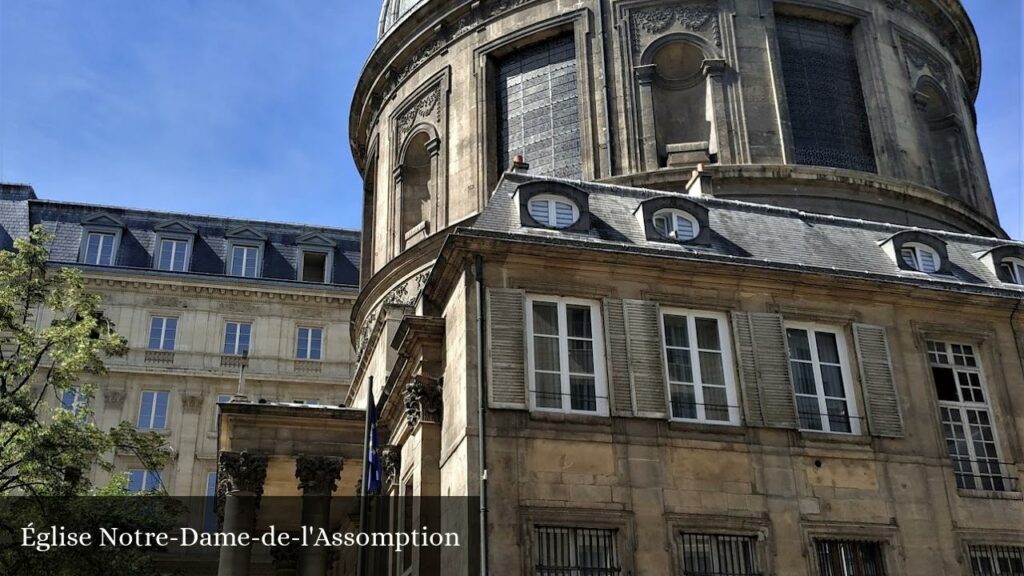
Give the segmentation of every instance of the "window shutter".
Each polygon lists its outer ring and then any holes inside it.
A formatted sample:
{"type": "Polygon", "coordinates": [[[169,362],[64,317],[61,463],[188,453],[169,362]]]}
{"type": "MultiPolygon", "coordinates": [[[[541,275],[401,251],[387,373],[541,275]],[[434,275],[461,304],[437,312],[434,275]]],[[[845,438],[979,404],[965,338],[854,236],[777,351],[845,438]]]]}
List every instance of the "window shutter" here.
{"type": "Polygon", "coordinates": [[[853,329],[859,369],[865,400],[869,425],[871,434],[876,436],[899,437],[904,436],[904,430],[892,366],[886,331],[883,327],[863,324],[854,324],[853,329]]]}
{"type": "Polygon", "coordinates": [[[624,300],[624,317],[626,329],[629,370],[635,402],[635,413],[639,416],[667,418],[666,386],[663,371],[662,349],[659,322],[659,309],[656,303],[637,300],[624,300]]]}
{"type": "Polygon", "coordinates": [[[740,383],[743,397],[743,404],[746,423],[752,426],[763,426],[764,422],[760,389],[758,385],[757,370],[750,318],[750,314],[743,312],[732,312],[733,331],[740,383]]]}
{"type": "Polygon", "coordinates": [[[789,360],[783,318],[777,314],[735,312],[733,316],[733,321],[740,375],[743,386],[745,414],[749,425],[791,428],[797,428],[796,412],[789,370],[789,360]]]}
{"type": "Polygon", "coordinates": [[[797,428],[796,412],[793,392],[789,369],[789,360],[786,336],[782,316],[777,314],[753,313],[750,317],[759,385],[762,393],[762,407],[765,425],[774,427],[797,428]]]}
{"type": "Polygon", "coordinates": [[[613,414],[632,415],[633,411],[633,401],[627,350],[627,342],[623,304],[622,299],[605,299],[603,304],[605,320],[605,328],[607,336],[605,349],[608,357],[609,388],[612,394],[610,405],[613,414]]]}
{"type": "Polygon", "coordinates": [[[503,289],[488,289],[488,343],[490,351],[489,375],[490,405],[496,408],[527,408],[527,390],[525,364],[524,324],[525,296],[523,290],[503,289]]]}

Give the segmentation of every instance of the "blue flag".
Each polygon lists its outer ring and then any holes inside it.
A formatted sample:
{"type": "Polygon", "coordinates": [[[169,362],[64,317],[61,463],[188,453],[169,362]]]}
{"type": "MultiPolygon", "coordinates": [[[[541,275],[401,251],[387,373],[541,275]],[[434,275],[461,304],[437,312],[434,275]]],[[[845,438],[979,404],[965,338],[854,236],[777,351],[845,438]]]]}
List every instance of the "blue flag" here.
{"type": "Polygon", "coordinates": [[[377,415],[375,403],[372,394],[370,390],[370,398],[367,405],[369,426],[368,453],[367,466],[368,466],[366,494],[379,494],[382,487],[382,468],[380,459],[379,448],[380,448],[377,433],[377,415]]]}

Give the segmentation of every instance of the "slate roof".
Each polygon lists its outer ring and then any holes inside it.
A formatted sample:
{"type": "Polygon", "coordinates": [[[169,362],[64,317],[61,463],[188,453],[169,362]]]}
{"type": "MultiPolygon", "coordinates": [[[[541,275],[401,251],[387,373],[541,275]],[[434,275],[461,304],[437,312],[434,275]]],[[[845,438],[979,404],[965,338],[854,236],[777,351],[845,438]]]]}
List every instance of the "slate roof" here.
{"type": "Polygon", "coordinates": [[[114,218],[124,224],[114,268],[132,268],[163,275],[217,275],[240,281],[296,281],[299,249],[296,241],[303,237],[307,240],[315,234],[329,242],[314,242],[319,248],[334,243],[333,274],[330,284],[353,287],[359,284],[360,233],[346,229],[167,212],[162,212],[36,199],[34,194],[19,194],[7,184],[0,191],[0,249],[10,249],[15,238],[25,236],[32,225],[42,224],[56,237],[51,247],[51,261],[71,264],[78,263],[84,220],[101,215],[114,218]],[[241,229],[249,230],[265,237],[262,278],[236,279],[225,275],[226,235],[241,229]],[[159,227],[176,221],[181,223],[170,226],[181,230],[190,227],[195,229],[190,271],[186,273],[153,270],[153,258],[159,227]]]}
{"type": "Polygon", "coordinates": [[[886,280],[964,291],[990,293],[1019,298],[1024,286],[1003,283],[978,256],[994,247],[1011,245],[1024,250],[1024,242],[934,230],[926,230],[946,243],[951,264],[951,275],[902,271],[880,245],[897,233],[922,229],[855,219],[802,212],[798,210],[704,196],[694,196],[637,188],[537,177],[524,174],[506,173],[497,186],[487,206],[474,223],[460,233],[469,235],[670,257],[704,260],[886,280]],[[523,226],[519,214],[519,198],[513,196],[520,185],[529,182],[549,182],[556,185],[571,185],[587,193],[591,223],[590,233],[571,233],[552,229],[523,226]],[[634,214],[643,200],[665,196],[681,196],[709,209],[710,245],[698,246],[647,240],[641,220],[634,214]]]}

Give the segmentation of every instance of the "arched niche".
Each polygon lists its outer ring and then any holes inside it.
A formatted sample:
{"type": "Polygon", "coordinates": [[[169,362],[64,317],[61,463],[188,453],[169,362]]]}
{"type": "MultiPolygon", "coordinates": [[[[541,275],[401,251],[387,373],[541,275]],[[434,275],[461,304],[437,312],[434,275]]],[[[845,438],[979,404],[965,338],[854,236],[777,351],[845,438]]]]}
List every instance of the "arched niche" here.
{"type": "Polygon", "coordinates": [[[948,95],[939,82],[929,76],[921,76],[916,85],[914,95],[917,120],[923,141],[923,150],[925,157],[924,175],[930,185],[952,196],[967,200],[972,197],[970,165],[964,140],[964,132],[961,120],[955,111],[948,95]]]}
{"type": "Polygon", "coordinates": [[[403,249],[414,245],[431,233],[431,224],[435,217],[436,198],[439,171],[438,156],[440,141],[434,128],[429,125],[422,125],[411,130],[401,149],[398,166],[395,173],[399,204],[398,209],[398,223],[399,241],[403,249]]]}
{"type": "Polygon", "coordinates": [[[646,47],[636,68],[643,134],[644,162],[648,170],[664,167],[691,166],[698,164],[717,161],[718,143],[714,104],[721,87],[721,75],[725,67],[724,60],[719,59],[713,46],[696,34],[674,33],[661,37],[646,47]]]}

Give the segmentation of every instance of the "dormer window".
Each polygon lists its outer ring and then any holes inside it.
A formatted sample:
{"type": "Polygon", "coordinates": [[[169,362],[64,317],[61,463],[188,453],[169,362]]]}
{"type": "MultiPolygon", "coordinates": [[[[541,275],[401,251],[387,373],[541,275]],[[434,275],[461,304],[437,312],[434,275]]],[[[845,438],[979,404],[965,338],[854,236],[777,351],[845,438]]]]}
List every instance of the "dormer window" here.
{"type": "Polygon", "coordinates": [[[554,195],[539,195],[531,198],[528,204],[530,216],[541,225],[553,228],[568,228],[579,220],[579,209],[573,202],[566,198],[554,195]]]}
{"type": "Polygon", "coordinates": [[[655,230],[663,236],[681,241],[688,241],[697,237],[700,231],[700,225],[696,218],[683,210],[675,209],[664,209],[655,213],[653,217],[653,223],[655,230]]]}
{"type": "Polygon", "coordinates": [[[1006,278],[1015,284],[1024,284],[1024,260],[1017,258],[1004,258],[1001,263],[1000,266],[1005,275],[1006,278]]]}
{"type": "Polygon", "coordinates": [[[154,227],[156,238],[153,265],[158,270],[178,272],[188,272],[190,268],[193,240],[198,231],[196,227],[186,222],[179,220],[169,220],[161,223],[154,227]]]}
{"type": "Polygon", "coordinates": [[[82,233],[79,257],[79,263],[102,266],[112,266],[116,263],[118,250],[124,225],[122,221],[108,213],[97,213],[86,217],[82,221],[82,233]]]}
{"type": "Polygon", "coordinates": [[[267,241],[266,235],[250,226],[241,226],[228,231],[225,235],[227,240],[226,251],[226,273],[233,276],[252,278],[257,278],[261,276],[262,272],[263,248],[267,241]]]}
{"type": "Polygon", "coordinates": [[[323,283],[331,283],[333,276],[333,254],[337,245],[335,241],[320,233],[311,232],[297,238],[296,243],[298,248],[297,275],[297,280],[304,282],[323,283]]]}
{"type": "Polygon", "coordinates": [[[917,243],[905,243],[900,250],[900,255],[903,262],[910,268],[917,271],[929,274],[937,272],[941,266],[941,259],[935,250],[923,244],[917,243]]]}
{"type": "Polygon", "coordinates": [[[949,259],[946,244],[941,238],[927,232],[919,230],[905,230],[892,235],[886,239],[879,242],[880,246],[896,265],[901,270],[933,275],[953,275],[952,265],[949,259]]]}
{"type": "Polygon", "coordinates": [[[112,265],[114,252],[115,234],[102,232],[92,232],[87,235],[84,263],[88,264],[108,266],[112,265]]]}
{"type": "Polygon", "coordinates": [[[234,245],[231,252],[229,273],[233,276],[248,277],[256,277],[257,273],[259,256],[259,248],[256,246],[240,245],[234,245]]]}

